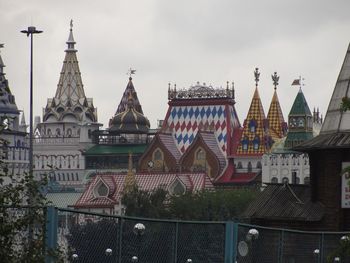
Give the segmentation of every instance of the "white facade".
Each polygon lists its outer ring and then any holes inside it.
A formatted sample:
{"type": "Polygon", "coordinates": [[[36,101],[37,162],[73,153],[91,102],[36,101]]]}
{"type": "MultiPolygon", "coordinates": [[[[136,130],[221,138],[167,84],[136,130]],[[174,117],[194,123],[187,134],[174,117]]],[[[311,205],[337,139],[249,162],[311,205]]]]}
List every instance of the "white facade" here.
{"type": "Polygon", "coordinates": [[[301,184],[309,184],[310,178],[309,179],[310,173],[309,158],[307,154],[291,153],[282,153],[278,154],[264,154],[262,157],[262,183],[278,183],[301,184]]]}
{"type": "Polygon", "coordinates": [[[47,104],[43,111],[43,118],[42,123],[37,116],[34,134],[33,151],[34,174],[38,179],[45,175],[50,177],[50,180],[57,182],[64,188],[84,189],[85,161],[82,153],[87,149],[93,145],[92,138],[92,132],[99,129],[100,124],[97,121],[97,109],[94,108],[92,99],[86,97],[84,90],[77,58],[71,23],[70,33],[67,43],[66,53],[58,83],[55,96],[47,100],[47,104]]]}

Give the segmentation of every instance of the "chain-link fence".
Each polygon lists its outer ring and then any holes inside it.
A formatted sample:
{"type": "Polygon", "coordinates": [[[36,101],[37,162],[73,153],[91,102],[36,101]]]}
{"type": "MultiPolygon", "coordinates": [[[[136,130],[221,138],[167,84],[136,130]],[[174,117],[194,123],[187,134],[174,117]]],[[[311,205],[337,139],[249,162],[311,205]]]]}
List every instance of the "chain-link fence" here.
{"type": "MultiPolygon", "coordinates": [[[[106,215],[51,207],[36,208],[35,213],[42,213],[47,219],[46,224],[42,222],[25,221],[34,209],[27,207],[22,208],[8,208],[0,210],[7,215],[0,215],[0,226],[3,231],[7,224],[12,224],[16,222],[28,222],[17,229],[15,228],[11,239],[7,240],[0,236],[2,248],[13,252],[17,258],[27,247],[39,245],[44,254],[58,247],[65,262],[87,262],[122,263],[126,262],[159,263],[205,262],[246,263],[277,263],[316,262],[320,263],[333,262],[350,262],[350,258],[335,253],[340,246],[342,240],[350,243],[349,233],[330,232],[311,232],[269,228],[231,222],[195,222],[168,220],[160,220],[106,215]],[[3,220],[10,217],[9,221],[3,220]]],[[[56,258],[48,258],[47,262],[55,262],[56,258]]]]}
{"type": "Polygon", "coordinates": [[[266,263],[270,262],[283,263],[306,262],[350,262],[350,257],[345,257],[334,253],[341,244],[341,238],[347,237],[350,233],[311,232],[268,228],[243,224],[238,224],[237,239],[237,262],[242,263],[266,263]]]}
{"type": "Polygon", "coordinates": [[[225,250],[225,222],[220,222],[216,223],[212,222],[188,222],[157,220],[101,215],[91,213],[77,212],[65,209],[58,209],[58,244],[66,256],[65,258],[67,262],[141,262],[145,263],[186,262],[190,259],[194,262],[224,262],[225,250]]]}

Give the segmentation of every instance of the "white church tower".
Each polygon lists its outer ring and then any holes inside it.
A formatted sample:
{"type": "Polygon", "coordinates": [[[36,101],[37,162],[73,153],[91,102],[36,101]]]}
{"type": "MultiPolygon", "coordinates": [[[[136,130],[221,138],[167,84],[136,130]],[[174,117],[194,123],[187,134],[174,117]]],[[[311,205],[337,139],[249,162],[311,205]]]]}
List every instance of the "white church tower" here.
{"type": "Polygon", "coordinates": [[[71,20],[70,30],[65,57],[58,84],[55,96],[47,100],[47,104],[43,111],[43,118],[42,122],[36,118],[33,158],[34,168],[34,174],[39,178],[45,174],[49,175],[51,181],[57,182],[61,186],[69,188],[81,188],[84,175],[85,162],[81,152],[92,146],[92,132],[99,129],[100,124],[97,121],[97,108],[94,107],[92,99],[85,96],[81,75],[76,54],[75,43],[72,29],[73,25],[71,20]]]}

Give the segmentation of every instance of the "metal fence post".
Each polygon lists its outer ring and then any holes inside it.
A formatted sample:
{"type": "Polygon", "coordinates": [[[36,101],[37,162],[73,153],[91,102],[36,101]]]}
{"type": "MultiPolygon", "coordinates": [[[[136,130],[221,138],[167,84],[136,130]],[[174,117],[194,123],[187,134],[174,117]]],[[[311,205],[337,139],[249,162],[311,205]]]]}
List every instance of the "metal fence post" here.
{"type": "Polygon", "coordinates": [[[177,263],[178,262],[177,258],[178,244],[178,234],[179,228],[179,224],[178,220],[175,224],[175,237],[174,252],[174,263],[177,263]]]}
{"type": "Polygon", "coordinates": [[[280,237],[278,251],[278,262],[281,263],[283,262],[283,257],[284,241],[284,230],[281,230],[280,233],[280,237]]]}
{"type": "Polygon", "coordinates": [[[324,233],[321,233],[320,240],[320,261],[318,262],[323,262],[324,252],[324,233]]]}
{"type": "Polygon", "coordinates": [[[45,262],[48,263],[54,262],[55,259],[49,254],[52,253],[57,247],[57,242],[58,222],[58,213],[57,209],[53,206],[49,206],[45,209],[47,209],[46,218],[46,237],[45,241],[46,251],[46,255],[45,262]]]}
{"type": "Polygon", "coordinates": [[[225,263],[234,263],[236,262],[236,258],[237,252],[236,253],[237,243],[237,239],[238,225],[231,221],[225,223],[225,263]]]}

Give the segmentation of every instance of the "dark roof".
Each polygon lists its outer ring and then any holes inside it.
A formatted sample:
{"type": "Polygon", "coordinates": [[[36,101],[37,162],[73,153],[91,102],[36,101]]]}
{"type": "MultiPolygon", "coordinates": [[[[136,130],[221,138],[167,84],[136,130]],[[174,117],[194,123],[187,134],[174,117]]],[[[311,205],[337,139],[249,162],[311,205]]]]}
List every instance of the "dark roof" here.
{"type": "Polygon", "coordinates": [[[123,144],[119,145],[96,145],[87,150],[84,154],[85,155],[106,155],[125,154],[129,154],[130,152],[134,154],[142,154],[145,150],[147,146],[146,144],[139,145],[127,144],[123,144]]]}
{"type": "Polygon", "coordinates": [[[324,214],[324,206],[318,202],[311,202],[310,195],[311,195],[310,187],[305,185],[272,184],[270,184],[263,190],[249,206],[242,216],[253,219],[270,219],[292,221],[320,221],[324,214]]]}
{"type": "Polygon", "coordinates": [[[305,98],[303,93],[301,89],[300,89],[295,99],[291,109],[289,115],[307,115],[311,116],[312,115],[305,98]]]}
{"type": "Polygon", "coordinates": [[[320,149],[341,148],[350,148],[350,132],[338,132],[340,133],[326,134],[321,134],[310,140],[306,141],[292,149],[299,151],[304,151],[316,149],[320,149]]]}

